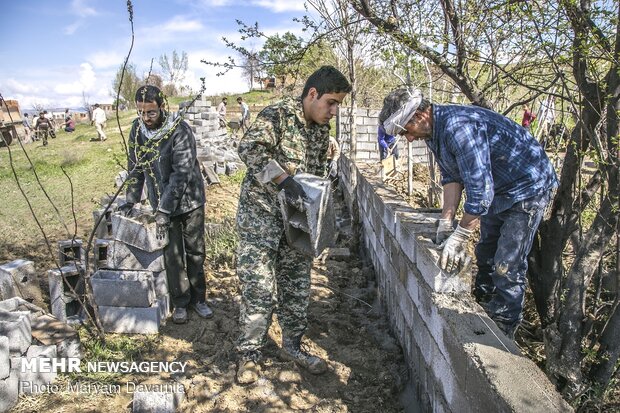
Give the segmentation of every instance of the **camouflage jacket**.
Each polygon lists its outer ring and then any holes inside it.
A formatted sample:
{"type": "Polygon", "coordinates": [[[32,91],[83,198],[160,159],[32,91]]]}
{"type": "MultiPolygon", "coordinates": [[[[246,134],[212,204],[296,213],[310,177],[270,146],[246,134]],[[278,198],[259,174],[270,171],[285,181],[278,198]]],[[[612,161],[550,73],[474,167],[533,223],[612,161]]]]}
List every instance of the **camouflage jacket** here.
{"type": "Polygon", "coordinates": [[[278,190],[276,185],[270,181],[272,176],[265,177],[270,164],[276,163],[289,175],[304,172],[324,177],[326,173],[326,163],[329,140],[329,125],[306,124],[300,99],[287,98],[273,105],[267,107],[259,113],[256,119],[239,143],[238,154],[248,169],[242,184],[237,216],[237,226],[240,237],[250,237],[264,241],[269,248],[277,249],[283,230],[283,223],[277,196],[278,190]]]}

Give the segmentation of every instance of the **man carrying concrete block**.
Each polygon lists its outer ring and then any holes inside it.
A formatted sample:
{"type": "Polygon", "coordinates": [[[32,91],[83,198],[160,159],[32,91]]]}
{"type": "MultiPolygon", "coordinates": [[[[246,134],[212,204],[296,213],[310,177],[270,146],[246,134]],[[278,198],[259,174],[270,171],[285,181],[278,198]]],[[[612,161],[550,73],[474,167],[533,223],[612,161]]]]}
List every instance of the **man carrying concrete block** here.
{"type": "Polygon", "coordinates": [[[135,96],[139,116],[133,123],[129,138],[128,183],[126,195],[127,203],[118,208],[128,216],[134,204],[140,202],[143,186],[147,184],[149,201],[155,212],[157,238],[168,237],[169,241],[164,250],[164,260],[173,308],[172,320],[176,323],[184,323],[188,321],[187,307],[191,306],[201,317],[208,318],[214,315],[206,303],[206,285],[203,265],[205,260],[204,221],[205,190],[197,156],[195,139],[189,124],[165,110],[163,94],[156,86],[148,85],[139,88],[135,96]]]}
{"type": "Polygon", "coordinates": [[[286,203],[303,211],[306,195],[302,186],[292,178],[296,173],[305,172],[322,177],[326,175],[326,165],[329,140],[329,123],[352,86],[335,67],[323,66],[308,78],[300,99],[287,98],[264,109],[239,143],[238,153],[248,169],[242,185],[237,216],[237,228],[239,239],[237,273],[241,283],[240,336],[236,347],[239,354],[237,380],[240,384],[252,383],[258,379],[260,370],[261,348],[270,325],[273,311],[276,310],[283,337],[281,357],[294,361],[315,375],[323,373],[328,369],[325,360],[304,351],[300,346],[307,324],[307,309],[309,300],[312,257],[304,255],[289,246],[283,233],[284,225],[277,194],[283,190],[286,203]]]}

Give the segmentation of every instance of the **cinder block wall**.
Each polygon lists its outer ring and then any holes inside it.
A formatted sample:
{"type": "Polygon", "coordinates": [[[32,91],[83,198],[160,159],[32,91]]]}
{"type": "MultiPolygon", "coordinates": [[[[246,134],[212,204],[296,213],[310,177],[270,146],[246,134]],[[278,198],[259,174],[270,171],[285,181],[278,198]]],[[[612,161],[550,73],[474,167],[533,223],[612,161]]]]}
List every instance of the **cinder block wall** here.
{"type": "Polygon", "coordinates": [[[387,312],[391,327],[402,347],[410,374],[410,393],[404,399],[415,397],[425,412],[540,412],[573,411],[564,401],[544,374],[533,362],[521,355],[515,344],[505,337],[479,306],[470,297],[470,277],[452,277],[442,272],[436,265],[439,252],[428,237],[435,232],[437,214],[420,213],[407,204],[394,190],[384,187],[379,178],[371,175],[369,166],[362,164],[355,165],[345,156],[340,158],[340,181],[355,224],[361,227],[361,244],[376,271],[380,299],[387,312]]]}
{"type": "MultiPolygon", "coordinates": [[[[378,162],[380,159],[378,141],[378,122],[379,110],[368,108],[358,108],[356,112],[356,160],[359,162],[378,162]]],[[[349,122],[350,112],[350,108],[340,108],[337,120],[337,133],[339,141],[345,154],[350,154],[350,127],[349,122]]],[[[417,163],[427,163],[427,152],[425,143],[422,141],[416,141],[412,143],[412,151],[413,161],[417,163]]],[[[401,159],[405,159],[407,155],[407,141],[403,136],[398,143],[401,159]]]]}

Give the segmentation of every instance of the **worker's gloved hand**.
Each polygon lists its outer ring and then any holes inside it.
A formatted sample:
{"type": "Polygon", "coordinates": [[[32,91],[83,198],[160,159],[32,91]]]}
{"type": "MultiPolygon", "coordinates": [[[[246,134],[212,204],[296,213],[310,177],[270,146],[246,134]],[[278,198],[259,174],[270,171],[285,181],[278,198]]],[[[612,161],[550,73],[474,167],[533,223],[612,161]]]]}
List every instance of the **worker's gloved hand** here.
{"type": "Polygon", "coordinates": [[[448,238],[454,231],[454,223],[452,219],[438,219],[438,225],[436,233],[435,244],[440,244],[448,238]]]}
{"type": "Polygon", "coordinates": [[[440,260],[440,268],[449,273],[456,273],[468,269],[471,263],[471,257],[469,254],[467,249],[469,240],[473,232],[472,230],[468,230],[458,225],[455,231],[448,238],[445,243],[440,260]]]}
{"type": "Polygon", "coordinates": [[[301,211],[305,211],[304,201],[308,200],[307,196],[301,184],[294,180],[292,176],[289,176],[280,183],[276,186],[279,190],[283,190],[287,204],[301,211]]]}
{"type": "Polygon", "coordinates": [[[127,217],[130,215],[134,205],[134,203],[128,202],[127,202],[123,204],[119,206],[118,205],[117,211],[121,212],[123,216],[127,217]]]}
{"type": "Polygon", "coordinates": [[[160,240],[166,238],[170,225],[170,220],[169,215],[162,212],[158,211],[155,216],[156,228],[156,238],[160,240]]]}

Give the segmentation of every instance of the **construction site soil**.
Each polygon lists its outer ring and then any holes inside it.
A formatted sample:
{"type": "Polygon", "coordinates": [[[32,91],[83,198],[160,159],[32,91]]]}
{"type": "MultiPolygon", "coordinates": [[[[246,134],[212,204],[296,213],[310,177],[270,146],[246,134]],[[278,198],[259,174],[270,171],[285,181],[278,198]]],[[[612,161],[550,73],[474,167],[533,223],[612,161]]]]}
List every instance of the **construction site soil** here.
{"type": "MultiPolygon", "coordinates": [[[[254,384],[242,386],[235,382],[236,361],[235,342],[238,336],[239,284],[234,268],[234,255],[207,264],[208,300],[214,311],[214,318],[204,320],[191,311],[189,323],[177,326],[169,321],[156,336],[130,336],[147,344],[134,361],[179,361],[188,363],[184,374],[116,375],[112,381],[117,387],[104,387],[99,378],[62,375],[56,381],[58,390],[34,396],[22,396],[12,412],[118,412],[131,411],[133,384],[172,382],[183,385],[186,395],[179,412],[285,412],[292,411],[321,412],[403,412],[402,394],[408,379],[401,349],[389,331],[385,314],[378,301],[373,268],[356,256],[350,229],[344,228],[338,238],[338,247],[351,248],[350,257],[325,257],[316,260],[312,273],[312,292],[309,310],[309,326],[305,340],[308,349],[326,359],[330,368],[324,375],[314,376],[290,362],[280,360],[277,355],[281,339],[280,331],[274,317],[265,349],[262,377],[254,384]],[[85,391],[68,391],[78,380],[81,385],[89,384],[85,391]]],[[[216,224],[221,231],[231,230],[239,192],[239,182],[227,181],[223,184],[208,187],[207,221],[216,224]]],[[[48,260],[43,244],[23,254],[30,247],[16,245],[6,258],[26,257],[34,260],[38,268],[45,268],[48,260]]],[[[337,213],[342,217],[346,212],[340,200],[337,213]]]]}

